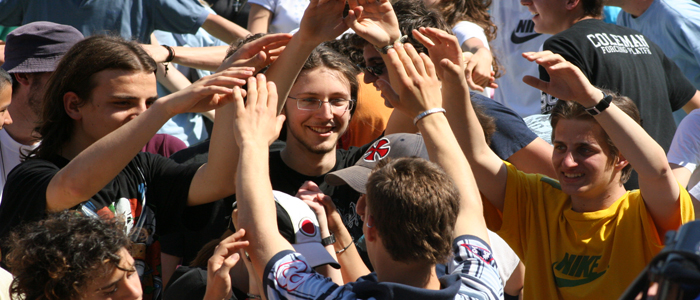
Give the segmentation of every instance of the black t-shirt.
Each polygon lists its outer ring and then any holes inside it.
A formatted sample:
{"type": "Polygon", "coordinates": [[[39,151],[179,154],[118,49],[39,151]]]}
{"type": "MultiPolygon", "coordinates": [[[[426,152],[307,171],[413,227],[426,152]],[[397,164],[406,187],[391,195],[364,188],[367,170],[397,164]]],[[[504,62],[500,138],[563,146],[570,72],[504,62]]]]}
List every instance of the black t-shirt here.
{"type": "MultiPolygon", "coordinates": [[[[188,213],[186,206],[190,183],[200,165],[180,165],[159,155],[148,153],[139,153],[119,174],[94,196],[73,208],[81,211],[88,215],[111,217],[117,215],[124,216],[128,227],[150,230],[157,228],[157,232],[162,234],[179,225],[181,221],[187,221],[185,225],[194,228],[202,225],[182,216],[188,213]],[[144,224],[147,219],[141,217],[152,212],[156,214],[157,224],[144,224]]],[[[3,201],[0,206],[0,237],[4,237],[14,228],[22,223],[40,220],[46,216],[46,190],[50,181],[57,172],[69,162],[66,158],[59,157],[51,161],[33,158],[27,160],[16,167],[8,176],[4,189],[3,201]]]]}
{"type": "MultiPolygon", "coordinates": [[[[643,127],[662,147],[665,151],[669,149],[676,127],[672,112],[682,108],[694,95],[696,90],[673,61],[666,57],[660,48],[636,30],[607,23],[596,19],[588,19],[576,23],[568,29],[549,38],[543,45],[543,49],[562,55],[566,60],[579,67],[594,86],[611,90],[619,93],[632,99],[640,111],[643,127]]],[[[557,99],[545,94],[543,98],[543,113],[548,113],[557,99]]],[[[549,82],[549,74],[540,66],[540,78],[549,82]]]]}

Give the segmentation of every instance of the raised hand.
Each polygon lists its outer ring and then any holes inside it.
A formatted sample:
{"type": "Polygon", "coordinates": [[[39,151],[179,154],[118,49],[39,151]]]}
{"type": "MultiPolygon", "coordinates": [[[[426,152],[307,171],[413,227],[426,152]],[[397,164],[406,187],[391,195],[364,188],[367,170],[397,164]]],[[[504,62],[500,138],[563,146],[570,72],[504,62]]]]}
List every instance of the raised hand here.
{"type": "Polygon", "coordinates": [[[253,75],[253,68],[247,67],[233,67],[223,71],[204,77],[184,89],[156,100],[161,103],[170,115],[174,115],[187,112],[203,112],[218,108],[231,101],[232,87],[242,86],[246,81],[242,79],[253,75]]]}
{"type": "Polygon", "coordinates": [[[495,83],[495,72],[491,70],[493,59],[492,53],[485,48],[481,48],[467,60],[467,64],[465,70],[465,75],[468,83],[471,89],[483,92],[486,87],[496,88],[498,87],[495,83]]]}
{"type": "Polygon", "coordinates": [[[342,16],[345,5],[345,0],[311,0],[302,18],[298,34],[302,35],[305,41],[316,44],[326,41],[334,39],[349,28],[344,21],[342,16]]]}
{"type": "Polygon", "coordinates": [[[465,62],[460,45],[456,37],[442,30],[434,28],[428,28],[422,27],[413,31],[414,37],[426,47],[432,61],[435,66],[436,74],[444,81],[453,80],[457,80],[461,81],[465,78],[463,70],[465,69],[465,62]],[[443,68],[443,63],[449,66],[454,65],[454,68],[443,68]]]}
{"type": "Polygon", "coordinates": [[[279,33],[277,34],[268,34],[258,39],[245,44],[238,49],[229,57],[224,60],[219,68],[221,70],[231,67],[254,67],[256,72],[275,61],[278,56],[282,52],[293,35],[286,33],[279,33]]]}
{"type": "Polygon", "coordinates": [[[592,96],[601,94],[599,90],[593,86],[579,68],[567,61],[561,56],[550,51],[544,51],[542,52],[529,52],[523,53],[523,57],[544,67],[550,76],[550,83],[531,76],[526,76],[522,79],[525,83],[559,99],[578,102],[585,107],[589,107],[597,103],[590,100],[597,98],[592,96]]]}
{"type": "Polygon", "coordinates": [[[207,275],[207,285],[204,300],[214,300],[229,299],[232,294],[232,289],[231,278],[229,273],[231,269],[238,261],[240,257],[238,250],[248,246],[249,242],[240,240],[245,236],[245,230],[241,229],[239,231],[221,241],[215,250],[208,262],[207,275]]]}
{"type": "Polygon", "coordinates": [[[240,87],[234,87],[233,91],[235,118],[234,134],[237,144],[240,145],[245,142],[251,142],[271,144],[278,136],[285,118],[284,115],[277,116],[277,93],[275,84],[272,82],[267,82],[265,75],[259,73],[256,77],[252,77],[248,78],[247,91],[247,98],[244,104],[240,87]]]}
{"type": "Polygon", "coordinates": [[[437,77],[434,65],[428,56],[423,53],[418,54],[415,49],[411,44],[403,44],[396,43],[393,49],[388,50],[390,65],[387,65],[388,68],[394,68],[398,77],[398,81],[395,87],[400,96],[398,100],[391,103],[394,107],[409,116],[415,116],[429,109],[438,108],[442,108],[441,84],[437,77]]]}
{"type": "Polygon", "coordinates": [[[382,47],[390,44],[397,40],[401,37],[401,33],[396,15],[389,0],[348,0],[350,10],[345,19],[347,26],[351,28],[360,36],[375,46],[382,47]]]}

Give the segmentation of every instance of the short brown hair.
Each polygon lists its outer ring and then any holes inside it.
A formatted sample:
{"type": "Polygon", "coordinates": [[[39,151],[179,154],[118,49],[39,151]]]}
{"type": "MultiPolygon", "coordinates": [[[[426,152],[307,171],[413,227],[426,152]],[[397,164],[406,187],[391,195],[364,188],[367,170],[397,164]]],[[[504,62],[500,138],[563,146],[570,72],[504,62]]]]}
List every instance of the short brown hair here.
{"type": "Polygon", "coordinates": [[[584,16],[588,16],[596,18],[602,16],[603,12],[603,0],[582,0],[581,3],[583,10],[584,16]]]}
{"type": "Polygon", "coordinates": [[[386,159],[379,163],[370,175],[367,182],[367,211],[375,219],[374,223],[386,249],[395,261],[439,263],[444,262],[451,253],[452,236],[459,209],[459,192],[451,179],[438,165],[421,158],[401,158],[390,160],[386,159]]]}
{"type": "MultiPolygon", "coordinates": [[[[589,115],[581,104],[571,101],[558,100],[551,112],[552,142],[555,138],[555,128],[559,121],[563,119],[570,120],[583,120],[596,122],[593,116],[589,115]]],[[[601,89],[604,93],[612,96],[612,103],[614,104],[639,124],[641,124],[640,114],[634,102],[629,98],[618,94],[609,90],[601,89]]],[[[605,131],[601,131],[610,150],[608,164],[610,166],[614,164],[619,155],[619,151],[605,131]]],[[[632,166],[628,164],[621,172],[620,182],[624,184],[629,180],[632,170],[632,166]]]]}

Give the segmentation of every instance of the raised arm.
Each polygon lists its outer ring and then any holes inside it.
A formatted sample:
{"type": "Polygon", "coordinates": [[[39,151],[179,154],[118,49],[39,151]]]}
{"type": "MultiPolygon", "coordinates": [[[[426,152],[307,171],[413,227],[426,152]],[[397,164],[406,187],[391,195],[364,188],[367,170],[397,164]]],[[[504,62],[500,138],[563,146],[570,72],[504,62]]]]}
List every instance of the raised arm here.
{"type": "MultiPolygon", "coordinates": [[[[52,178],[46,190],[47,210],[53,212],[70,208],[90,198],[103,188],[108,183],[126,166],[167,120],[178,113],[207,111],[222,106],[230,98],[231,90],[228,86],[241,85],[246,81],[236,77],[248,76],[253,73],[247,69],[234,68],[223,72],[203,78],[187,88],[156,100],[151,107],[134,119],[108,134],[78,153],[72,155],[65,153],[72,160],[52,178]]],[[[66,108],[69,114],[79,113],[68,102],[66,108]]],[[[64,99],[69,102],[72,96],[67,93],[64,99]]]]}
{"type": "MultiPolygon", "coordinates": [[[[644,200],[660,234],[664,234],[667,230],[676,229],[681,225],[680,205],[679,200],[680,188],[666,159],[665,152],[655,140],[649,136],[643,128],[613,103],[609,107],[594,117],[620,151],[621,159],[626,159],[638,173],[640,189],[644,200]]],[[[528,84],[545,92],[559,99],[577,102],[585,107],[593,107],[604,97],[603,93],[597,88],[591,85],[583,73],[575,66],[560,56],[549,51],[534,53],[523,53],[524,57],[543,66],[550,75],[550,82],[546,82],[527,75],[523,80],[528,84]]]]}
{"type": "Polygon", "coordinates": [[[209,14],[202,26],[208,33],[217,38],[229,44],[239,39],[244,38],[250,34],[250,32],[244,28],[218,15],[214,14],[209,14]]]}
{"type": "Polygon", "coordinates": [[[504,163],[490,148],[485,139],[484,133],[472,106],[464,73],[454,74],[453,72],[459,69],[464,70],[464,63],[459,45],[456,37],[434,28],[421,28],[420,32],[414,31],[414,36],[427,47],[431,59],[436,66],[437,73],[442,79],[442,94],[447,118],[463,152],[470,164],[480,191],[495,207],[502,211],[506,187],[507,171],[504,163]]]}
{"type": "MultiPolygon", "coordinates": [[[[460,192],[460,209],[453,235],[457,237],[467,234],[476,236],[489,243],[480,195],[469,163],[462,152],[445,115],[439,112],[429,114],[417,120],[417,126],[422,134],[431,160],[441,166],[452,179],[460,192]]],[[[391,63],[387,68],[394,68],[397,74],[400,100],[391,104],[395,107],[408,115],[418,116],[429,110],[442,108],[441,84],[437,77],[435,67],[427,55],[417,53],[412,45],[396,43],[393,50],[389,50],[388,55],[391,63]]],[[[463,73],[463,64],[457,65],[452,64],[447,71],[453,76],[458,76],[463,73]]]]}
{"type": "Polygon", "coordinates": [[[345,31],[347,27],[343,21],[342,15],[345,3],[345,0],[311,0],[301,20],[299,31],[294,35],[276,61],[270,67],[266,73],[267,78],[271,81],[275,82],[280,100],[277,104],[280,113],[291,88],[308,57],[315,48],[324,41],[330,40],[335,38],[345,31]]]}
{"type": "Polygon", "coordinates": [[[277,116],[276,110],[277,104],[277,95],[274,83],[266,82],[265,75],[258,75],[257,78],[250,78],[248,82],[248,95],[245,105],[239,89],[234,89],[235,105],[235,119],[234,130],[236,141],[240,148],[240,154],[236,184],[238,207],[238,225],[245,230],[250,239],[249,255],[256,274],[263,276],[265,266],[274,255],[283,250],[293,250],[292,246],[280,235],[276,223],[276,210],[269,175],[269,143],[277,137],[284,119],[283,115],[277,116]]]}

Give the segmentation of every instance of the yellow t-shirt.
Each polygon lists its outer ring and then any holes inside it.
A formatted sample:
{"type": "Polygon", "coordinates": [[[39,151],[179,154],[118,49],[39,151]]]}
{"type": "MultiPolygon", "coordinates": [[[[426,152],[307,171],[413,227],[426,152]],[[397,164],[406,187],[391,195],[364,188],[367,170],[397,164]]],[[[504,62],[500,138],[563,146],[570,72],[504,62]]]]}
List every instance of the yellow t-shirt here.
{"type": "MultiPolygon", "coordinates": [[[[629,191],[607,209],[593,212],[579,213],[572,210],[570,197],[561,191],[559,182],[541,175],[525,174],[506,162],[508,174],[502,224],[498,233],[514,250],[526,266],[524,299],[617,299],[664,245],[647,210],[639,190],[629,191]]],[[[689,194],[681,187],[680,202],[682,223],[694,220],[693,208],[689,194]]]]}

